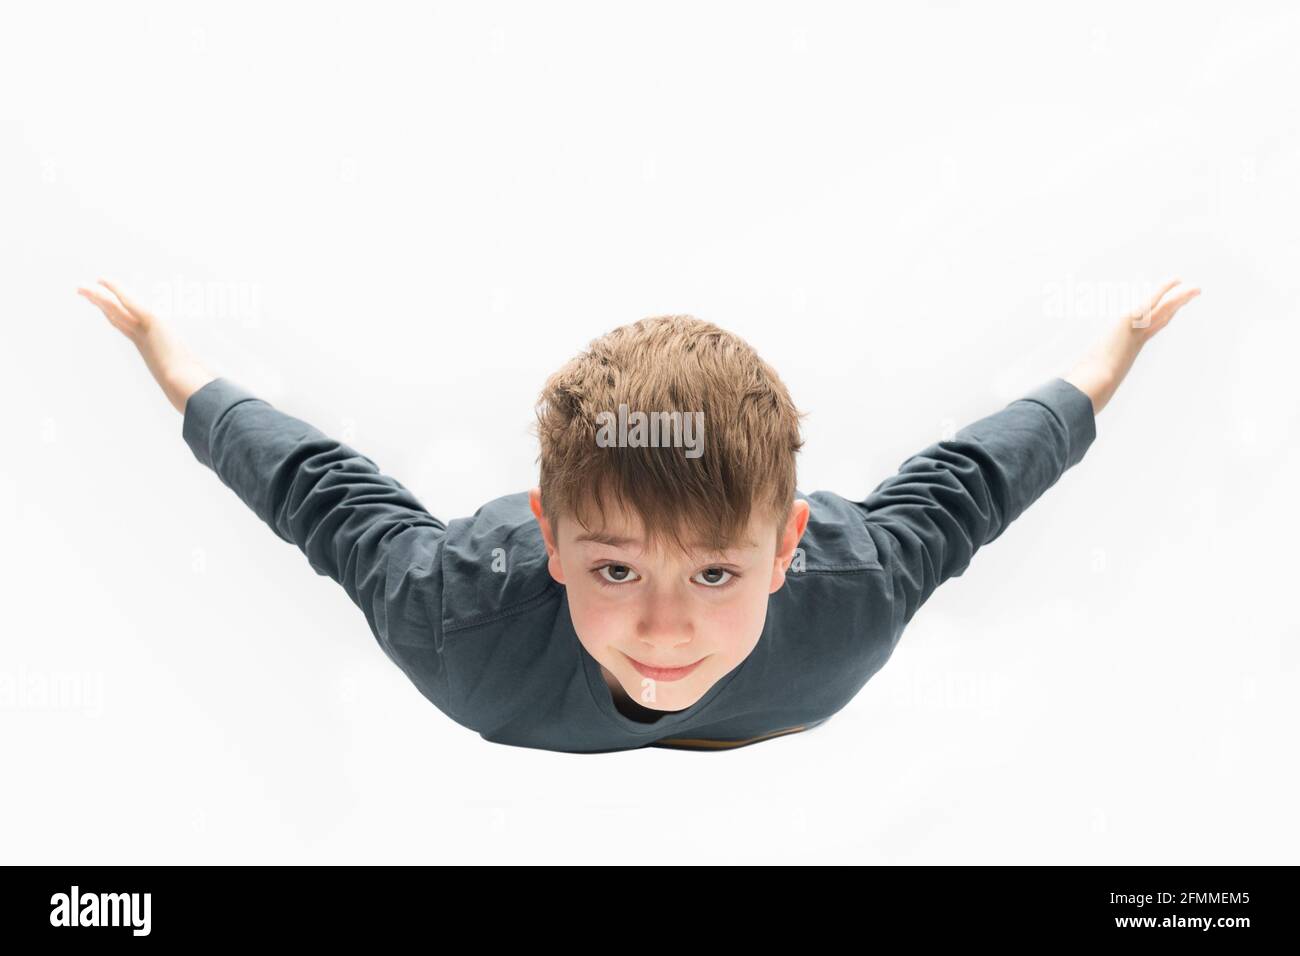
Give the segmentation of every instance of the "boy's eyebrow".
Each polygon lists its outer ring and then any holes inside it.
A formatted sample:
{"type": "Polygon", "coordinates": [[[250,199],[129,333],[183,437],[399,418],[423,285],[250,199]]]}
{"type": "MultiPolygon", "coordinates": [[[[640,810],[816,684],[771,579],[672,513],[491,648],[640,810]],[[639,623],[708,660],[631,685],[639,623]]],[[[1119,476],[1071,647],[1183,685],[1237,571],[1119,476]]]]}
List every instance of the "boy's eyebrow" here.
{"type": "MultiPolygon", "coordinates": [[[[592,532],[577,536],[574,543],[591,542],[619,548],[633,548],[637,550],[644,550],[644,541],[630,537],[615,535],[605,532],[592,532]]],[[[739,549],[736,547],[720,550],[711,549],[705,542],[696,542],[691,545],[698,552],[704,554],[723,554],[729,551],[739,549]]],[[[756,547],[755,543],[746,541],[741,543],[739,548],[750,547],[756,547]]]]}
{"type": "Polygon", "coordinates": [[[631,546],[635,546],[639,549],[643,549],[643,543],[634,538],[614,535],[603,532],[592,532],[575,537],[575,543],[592,542],[613,547],[625,548],[631,546]]]}

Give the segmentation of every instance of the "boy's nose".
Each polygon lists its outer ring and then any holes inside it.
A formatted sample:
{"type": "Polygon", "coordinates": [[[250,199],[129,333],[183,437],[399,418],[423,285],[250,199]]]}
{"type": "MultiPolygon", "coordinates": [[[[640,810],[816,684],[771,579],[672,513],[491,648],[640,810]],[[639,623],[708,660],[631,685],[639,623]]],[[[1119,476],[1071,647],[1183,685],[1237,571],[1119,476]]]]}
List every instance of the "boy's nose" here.
{"type": "Polygon", "coordinates": [[[667,650],[690,642],[694,637],[694,626],[689,616],[677,601],[660,601],[645,610],[640,619],[637,630],[637,638],[644,644],[667,650]]]}

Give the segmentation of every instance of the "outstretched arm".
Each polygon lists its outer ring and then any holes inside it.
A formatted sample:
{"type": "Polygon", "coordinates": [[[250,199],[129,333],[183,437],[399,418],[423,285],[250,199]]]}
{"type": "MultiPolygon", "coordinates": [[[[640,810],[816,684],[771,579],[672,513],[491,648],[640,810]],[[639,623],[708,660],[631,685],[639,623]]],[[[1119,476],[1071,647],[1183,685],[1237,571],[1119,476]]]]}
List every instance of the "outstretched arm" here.
{"type": "Polygon", "coordinates": [[[1180,294],[1162,305],[1159,300],[1177,282],[1167,284],[1150,303],[1113,326],[1089,355],[1066,376],[1050,379],[1000,410],[960,429],[953,439],[934,443],[902,463],[898,472],[880,484],[859,505],[900,597],[898,628],[904,626],[941,583],[963,573],[978,549],[994,540],[1088,451],[1096,435],[1095,417],[1111,398],[1141,349],[1199,289],[1180,294]]]}
{"type": "Polygon", "coordinates": [[[212,376],[157,319],[106,281],[113,298],[97,290],[79,289],[134,343],[169,400],[183,413],[182,436],[196,456],[282,539],[299,547],[317,573],[336,580],[363,612],[383,650],[434,703],[446,711],[449,700],[441,648],[441,549],[447,525],[429,513],[403,484],[381,472],[374,461],[305,422],[278,409],[227,378],[212,376]]]}
{"type": "Polygon", "coordinates": [[[384,600],[393,596],[387,589],[411,586],[431,577],[440,539],[447,529],[399,481],[381,472],[374,461],[305,422],[282,411],[227,378],[216,378],[193,393],[185,405],[182,436],[198,460],[210,469],[282,539],[299,547],[315,571],[339,583],[375,626],[383,623],[384,600]]]}

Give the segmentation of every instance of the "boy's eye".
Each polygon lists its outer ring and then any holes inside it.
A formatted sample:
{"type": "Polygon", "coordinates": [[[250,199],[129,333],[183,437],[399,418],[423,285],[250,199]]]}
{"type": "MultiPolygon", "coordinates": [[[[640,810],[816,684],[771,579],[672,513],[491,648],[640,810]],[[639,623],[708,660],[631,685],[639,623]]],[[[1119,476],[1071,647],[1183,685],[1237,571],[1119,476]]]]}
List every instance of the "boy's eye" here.
{"type": "Polygon", "coordinates": [[[697,576],[703,576],[702,584],[709,588],[725,588],[736,575],[729,571],[724,567],[707,567],[697,576]],[[728,575],[724,578],[719,580],[715,575],[728,575]]]}
{"type": "Polygon", "coordinates": [[[609,585],[616,585],[626,583],[630,580],[635,580],[635,578],[630,578],[626,575],[635,575],[635,572],[626,565],[613,564],[606,564],[596,569],[596,573],[601,577],[603,583],[609,585]],[[606,570],[616,572],[614,577],[611,578],[605,575],[606,570]]]}
{"type": "MultiPolygon", "coordinates": [[[[628,566],[610,562],[592,570],[601,586],[612,587],[629,583],[639,579],[639,575],[628,566]]],[[[730,570],[719,567],[705,568],[692,579],[710,589],[721,589],[729,586],[738,575],[730,570]]]]}

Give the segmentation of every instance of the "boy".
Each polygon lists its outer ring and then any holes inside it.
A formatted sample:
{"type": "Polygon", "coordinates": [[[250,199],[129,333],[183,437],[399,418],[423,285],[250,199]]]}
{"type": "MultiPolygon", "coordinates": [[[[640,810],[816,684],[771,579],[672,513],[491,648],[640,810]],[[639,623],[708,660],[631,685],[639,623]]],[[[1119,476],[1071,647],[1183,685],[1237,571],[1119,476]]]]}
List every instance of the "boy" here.
{"type": "Polygon", "coordinates": [[[651,746],[709,750],[730,749],[814,727],[844,707],[889,657],[908,621],[941,583],[964,572],[977,549],[989,543],[1086,453],[1095,437],[1095,420],[1143,347],[1199,289],[1161,301],[1179,279],[1165,285],[1146,307],[1126,316],[1066,378],[1056,378],[913,456],[860,502],[823,491],[805,495],[794,487],[801,417],[775,372],[737,336],[689,316],[661,316],[614,329],[548,379],[537,406],[540,487],[491,500],[471,516],[443,523],[367,457],[205,369],[165,326],[110,282],[99,280],[112,294],[79,288],[135,344],[164,393],[183,416],[183,437],[195,455],[283,539],[300,547],[314,570],[337,581],[363,612],[383,651],[439,710],[490,742],[588,754],[651,746]]]}

